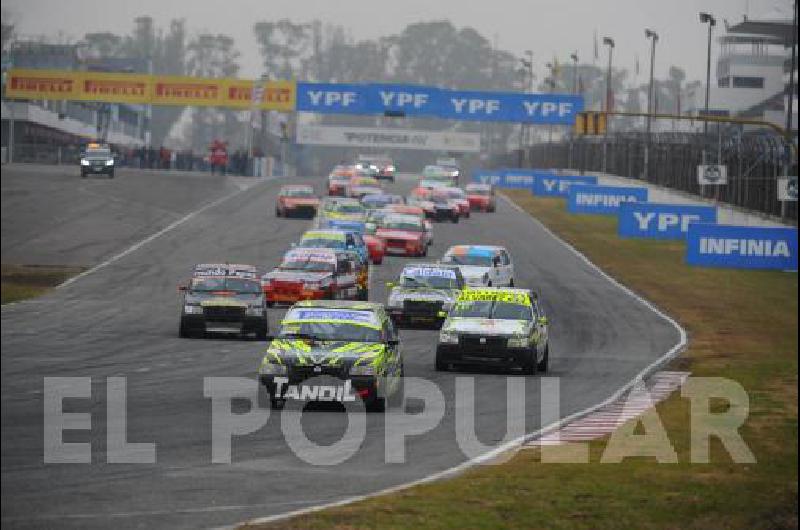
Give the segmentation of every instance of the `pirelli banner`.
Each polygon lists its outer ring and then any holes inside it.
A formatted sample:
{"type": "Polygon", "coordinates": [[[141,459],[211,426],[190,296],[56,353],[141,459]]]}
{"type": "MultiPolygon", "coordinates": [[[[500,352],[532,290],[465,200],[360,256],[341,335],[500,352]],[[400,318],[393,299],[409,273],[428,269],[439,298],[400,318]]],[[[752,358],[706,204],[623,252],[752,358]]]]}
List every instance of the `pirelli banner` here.
{"type": "Polygon", "coordinates": [[[263,84],[260,100],[253,105],[254,81],[228,78],[223,79],[138,74],[29,69],[12,69],[7,72],[5,97],[14,99],[96,101],[100,102],[184,106],[203,106],[224,107],[244,110],[254,107],[263,110],[294,111],[296,98],[296,85],[294,81],[268,81],[263,84]]]}

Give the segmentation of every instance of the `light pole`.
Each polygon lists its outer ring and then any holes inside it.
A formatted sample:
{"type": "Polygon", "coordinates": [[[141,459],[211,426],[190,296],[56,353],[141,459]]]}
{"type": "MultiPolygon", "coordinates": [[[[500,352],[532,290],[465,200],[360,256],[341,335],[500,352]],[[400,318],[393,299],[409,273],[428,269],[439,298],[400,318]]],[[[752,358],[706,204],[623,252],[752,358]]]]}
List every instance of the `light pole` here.
{"type": "Polygon", "coordinates": [[[646,131],[649,138],[651,130],[651,117],[650,115],[654,113],[653,103],[654,77],[654,70],[655,52],[656,44],[659,38],[657,33],[649,29],[645,29],[645,37],[651,40],[650,78],[649,80],[648,99],[648,116],[646,122],[646,131]]]}
{"type": "MultiPolygon", "coordinates": [[[[704,113],[707,117],[709,112],[710,86],[711,46],[712,30],[716,23],[716,20],[713,15],[702,11],[699,15],[700,22],[708,24],[707,58],[707,65],[706,88],[704,113]]],[[[704,134],[707,134],[708,122],[704,120],[704,134]]]]}
{"type": "Polygon", "coordinates": [[[615,42],[612,38],[605,36],[607,37],[603,37],[603,44],[608,46],[608,62],[606,86],[605,111],[608,112],[612,110],[612,90],[611,86],[612,78],[612,64],[613,50],[615,46],[615,42]]]}
{"type": "Polygon", "coordinates": [[[570,57],[574,63],[573,72],[573,93],[578,95],[578,63],[579,59],[576,51],[570,55],[570,57]]]}
{"type": "MultiPolygon", "coordinates": [[[[525,50],[524,54],[528,57],[519,59],[523,67],[523,72],[527,72],[527,91],[533,93],[533,82],[534,78],[533,71],[533,50],[525,50]]],[[[520,124],[520,167],[522,167],[524,146],[527,146],[530,140],[530,125],[520,124]]],[[[523,74],[522,84],[524,93],[526,90],[525,75],[523,74]]]]}

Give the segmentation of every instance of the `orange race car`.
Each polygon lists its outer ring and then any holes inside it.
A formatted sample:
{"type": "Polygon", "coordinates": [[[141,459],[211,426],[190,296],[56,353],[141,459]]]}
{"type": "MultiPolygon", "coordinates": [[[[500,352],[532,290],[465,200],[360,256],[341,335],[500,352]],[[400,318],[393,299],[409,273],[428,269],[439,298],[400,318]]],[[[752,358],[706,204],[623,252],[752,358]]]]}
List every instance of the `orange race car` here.
{"type": "Polygon", "coordinates": [[[319,198],[315,196],[313,188],[308,185],[286,185],[280,189],[276,203],[275,210],[277,217],[297,217],[312,218],[316,215],[320,202],[319,198]]]}

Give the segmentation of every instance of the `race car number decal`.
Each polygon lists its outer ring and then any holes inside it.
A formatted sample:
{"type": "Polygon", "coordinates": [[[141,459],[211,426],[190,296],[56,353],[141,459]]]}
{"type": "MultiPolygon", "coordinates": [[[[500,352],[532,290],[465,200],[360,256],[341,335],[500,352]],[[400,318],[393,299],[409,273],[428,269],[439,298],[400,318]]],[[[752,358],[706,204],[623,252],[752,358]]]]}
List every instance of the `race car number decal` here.
{"type": "Polygon", "coordinates": [[[524,305],[532,305],[528,294],[523,292],[510,292],[481,290],[477,289],[464,291],[459,298],[459,301],[487,301],[513,303],[524,305]]]}

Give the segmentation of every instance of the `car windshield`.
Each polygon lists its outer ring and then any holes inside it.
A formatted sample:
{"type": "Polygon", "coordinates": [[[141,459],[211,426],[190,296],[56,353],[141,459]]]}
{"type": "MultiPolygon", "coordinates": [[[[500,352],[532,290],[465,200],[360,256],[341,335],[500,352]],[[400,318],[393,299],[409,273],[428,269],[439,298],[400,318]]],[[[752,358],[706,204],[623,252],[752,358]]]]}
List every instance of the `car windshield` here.
{"type": "Polygon", "coordinates": [[[390,217],[386,217],[381,224],[382,228],[415,232],[423,232],[423,226],[419,219],[394,219],[390,217]]]}
{"type": "Polygon", "coordinates": [[[468,193],[474,195],[488,196],[491,195],[491,190],[490,188],[486,188],[478,187],[472,188],[468,187],[467,190],[468,193]]]}
{"type": "Polygon", "coordinates": [[[86,150],[86,157],[100,157],[107,158],[111,156],[111,152],[109,149],[97,148],[91,148],[86,150]]]}
{"type": "Polygon", "coordinates": [[[530,305],[519,304],[501,301],[478,301],[471,300],[467,301],[460,301],[456,303],[450,314],[452,317],[469,318],[479,318],[509,320],[532,320],[532,314],[530,305]]]}
{"type": "Polygon", "coordinates": [[[460,199],[464,198],[465,194],[464,193],[461,189],[457,189],[453,188],[455,189],[448,189],[446,193],[451,198],[456,199],[460,199]]]}
{"type": "Polygon", "coordinates": [[[448,254],[442,258],[442,263],[471,266],[489,267],[493,267],[493,255],[491,254],[475,253],[477,254],[448,254]]]}
{"type": "Polygon", "coordinates": [[[363,213],[365,210],[364,206],[359,203],[335,203],[326,208],[327,211],[337,212],[344,213],[363,213]]]}
{"type": "Polygon", "coordinates": [[[299,246],[303,248],[323,248],[340,249],[345,248],[345,241],[342,239],[318,237],[308,237],[301,240],[299,246]]]}
{"type": "Polygon", "coordinates": [[[430,201],[437,205],[444,204],[448,204],[448,198],[445,196],[440,194],[436,194],[436,195],[431,196],[430,201]]]}
{"type": "Polygon", "coordinates": [[[380,208],[390,203],[391,203],[391,199],[387,197],[371,197],[362,199],[362,204],[367,208],[380,208]]]}
{"type": "Polygon", "coordinates": [[[382,342],[381,330],[370,327],[344,322],[294,322],[282,324],[280,336],[286,338],[298,337],[326,341],[367,342],[382,342]]]}
{"type": "Polygon", "coordinates": [[[280,270],[297,271],[322,272],[331,272],[335,270],[335,265],[334,263],[313,259],[293,259],[283,262],[280,266],[280,270]]]}
{"type": "Polygon", "coordinates": [[[193,278],[191,285],[191,290],[197,292],[231,291],[242,294],[258,294],[262,291],[258,281],[229,277],[209,277],[207,278],[193,278]]]}
{"type": "Polygon", "coordinates": [[[307,188],[286,188],[281,191],[281,196],[292,197],[313,197],[314,195],[313,189],[307,188]]]}
{"type": "Polygon", "coordinates": [[[452,270],[446,269],[406,269],[403,273],[400,279],[400,286],[406,288],[456,289],[460,288],[456,275],[452,270]]]}

